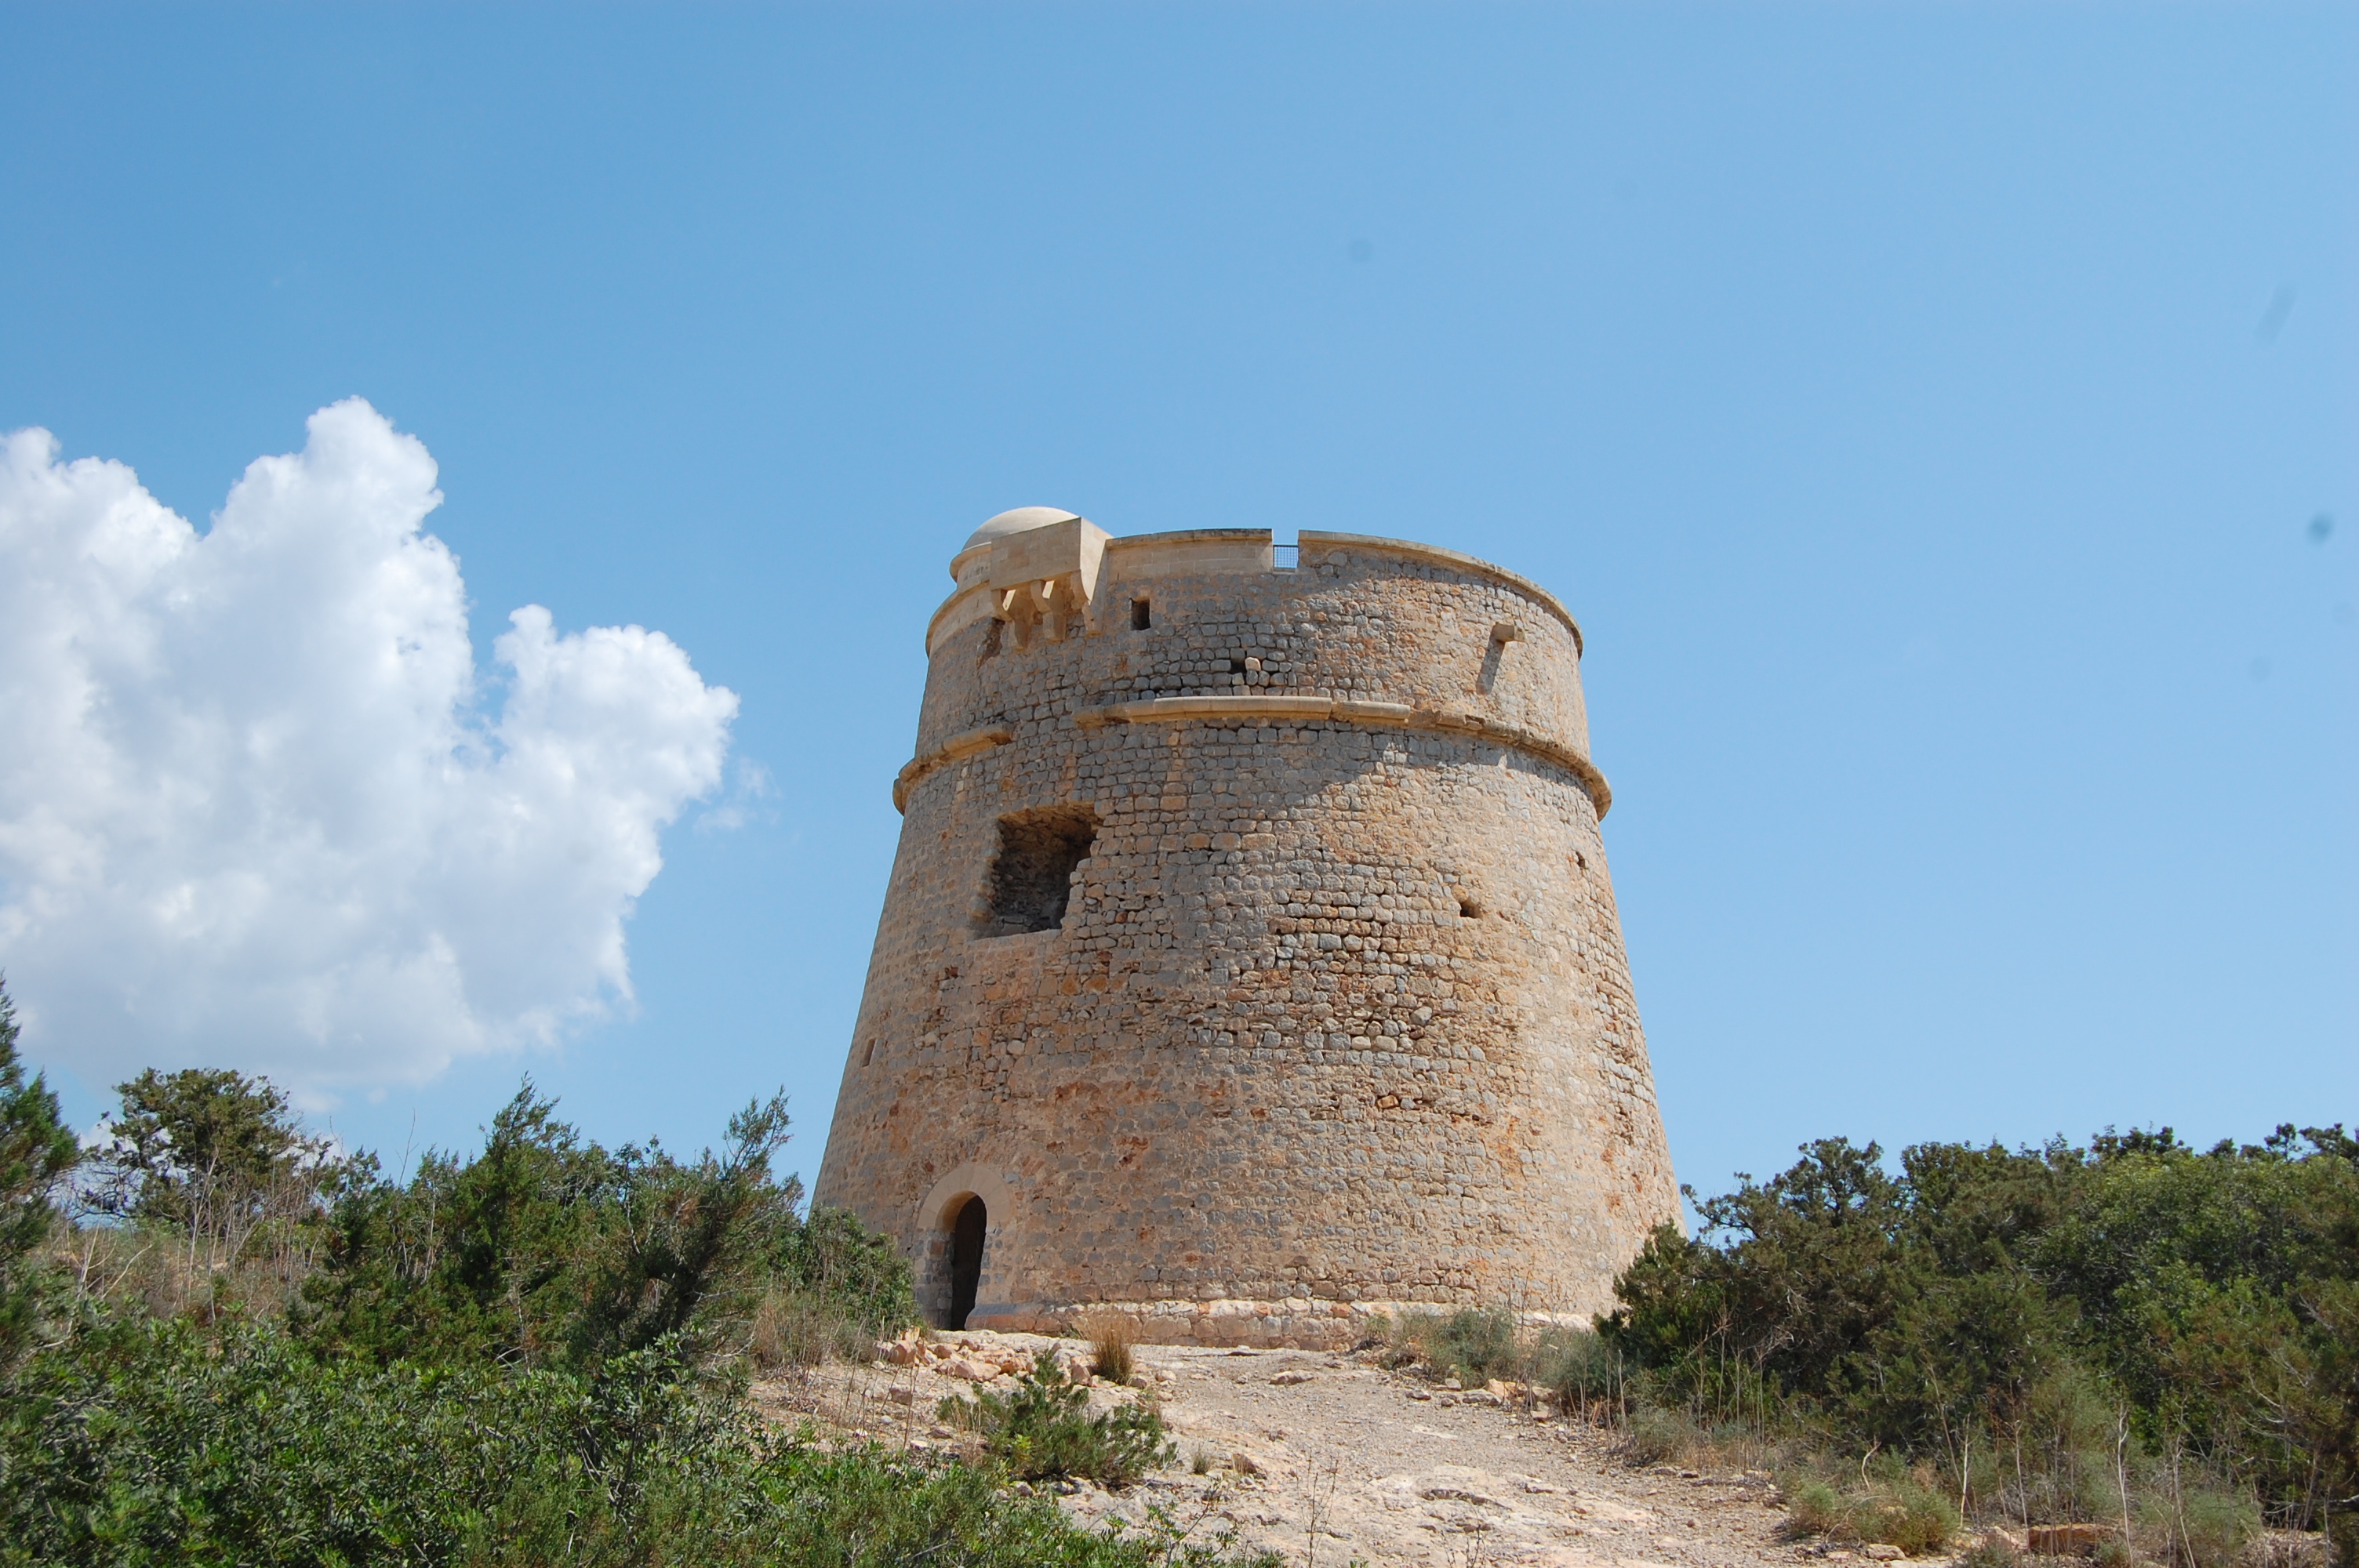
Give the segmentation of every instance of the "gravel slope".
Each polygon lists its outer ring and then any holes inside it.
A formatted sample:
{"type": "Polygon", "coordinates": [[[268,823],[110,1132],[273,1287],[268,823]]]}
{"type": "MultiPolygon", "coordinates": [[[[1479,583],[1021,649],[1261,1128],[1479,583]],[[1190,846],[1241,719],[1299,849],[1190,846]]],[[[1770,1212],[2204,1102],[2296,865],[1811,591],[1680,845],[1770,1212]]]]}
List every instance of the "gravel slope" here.
{"type": "MultiPolygon", "coordinates": [[[[1084,1520],[1144,1522],[1154,1506],[1204,1537],[1232,1528],[1240,1544],[1277,1550],[1293,1564],[1533,1564],[1586,1568],[1749,1568],[1819,1553],[1777,1540],[1778,1511],[1766,1474],[1707,1476],[1660,1466],[1637,1471],[1612,1458],[1605,1437],[1480,1391],[1458,1394],[1356,1358],[1320,1353],[1140,1346],[1137,1365],[1180,1446],[1180,1465],[1114,1496],[1085,1485],[1061,1493],[1060,1504],[1084,1520]]],[[[1079,1364],[1088,1353],[1077,1341],[973,1332],[932,1336],[915,1365],[831,1368],[805,1381],[765,1384],[756,1391],[780,1420],[810,1420],[829,1434],[866,1436],[897,1446],[951,1448],[963,1440],[933,1422],[937,1400],[982,1381],[999,1388],[1041,1347],[1079,1364]]],[[[1101,1384],[1091,1394],[1101,1405],[1142,1395],[1101,1384]]]]}

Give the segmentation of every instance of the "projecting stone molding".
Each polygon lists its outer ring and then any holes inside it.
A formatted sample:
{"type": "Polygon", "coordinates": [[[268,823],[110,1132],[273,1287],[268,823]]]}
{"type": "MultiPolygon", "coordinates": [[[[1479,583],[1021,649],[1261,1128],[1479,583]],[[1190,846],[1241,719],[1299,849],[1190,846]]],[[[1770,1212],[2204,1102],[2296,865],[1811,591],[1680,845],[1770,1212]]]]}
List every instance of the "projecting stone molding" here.
{"type": "Polygon", "coordinates": [[[947,765],[1012,741],[1014,733],[1008,726],[1000,724],[981,727],[960,733],[935,750],[907,763],[897,774],[892,790],[896,809],[906,812],[909,791],[928,775],[947,765]]]}
{"type": "Polygon", "coordinates": [[[1214,696],[1156,698],[1080,709],[1073,718],[1084,729],[1112,723],[1203,722],[1232,723],[1265,717],[1299,722],[1324,720],[1364,727],[1389,727],[1468,734],[1553,763],[1579,776],[1601,820],[1611,806],[1611,791],[1603,775],[1585,756],[1542,735],[1476,713],[1421,708],[1407,704],[1314,697],[1214,696]]]}
{"type": "MultiPolygon", "coordinates": [[[[1156,698],[1084,708],[1072,714],[1074,724],[1088,730],[1113,723],[1240,722],[1264,718],[1296,722],[1330,721],[1366,727],[1391,727],[1472,735],[1563,768],[1579,777],[1601,820],[1611,807],[1611,789],[1603,775],[1585,756],[1544,736],[1473,713],[1419,708],[1406,704],[1314,697],[1213,696],[1156,698]]],[[[906,811],[910,790],[942,767],[1013,741],[1013,730],[1002,724],[963,731],[933,752],[907,762],[896,778],[892,795],[897,810],[906,811]]]]}

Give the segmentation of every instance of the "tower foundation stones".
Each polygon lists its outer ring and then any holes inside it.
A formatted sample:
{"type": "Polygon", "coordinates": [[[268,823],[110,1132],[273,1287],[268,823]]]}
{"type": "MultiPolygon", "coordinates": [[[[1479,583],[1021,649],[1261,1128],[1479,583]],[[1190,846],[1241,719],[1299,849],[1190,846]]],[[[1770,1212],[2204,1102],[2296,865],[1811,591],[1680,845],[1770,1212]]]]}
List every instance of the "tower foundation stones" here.
{"type": "Polygon", "coordinates": [[[1073,515],[1034,507],[989,523],[951,562],[957,587],[928,629],[929,671],[913,755],[893,786],[905,820],[814,1202],[847,1208],[897,1238],[915,1264],[921,1307],[942,1325],[1050,1329],[1094,1310],[1132,1314],[1147,1339],[1258,1344],[1350,1342],[1373,1314],[1481,1304],[1582,1317],[1611,1305],[1613,1278],[1679,1206],[1598,828],[1611,796],[1589,757],[1578,626],[1551,594],[1516,575],[1446,548],[1305,531],[1295,565],[1281,567],[1267,531],[1220,529],[1118,538],[1073,515]]]}

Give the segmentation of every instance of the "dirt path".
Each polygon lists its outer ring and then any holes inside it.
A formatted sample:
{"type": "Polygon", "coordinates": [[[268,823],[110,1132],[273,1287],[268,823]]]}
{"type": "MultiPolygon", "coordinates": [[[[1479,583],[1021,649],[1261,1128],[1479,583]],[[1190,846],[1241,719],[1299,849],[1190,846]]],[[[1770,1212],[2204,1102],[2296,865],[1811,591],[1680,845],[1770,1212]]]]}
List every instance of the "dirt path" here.
{"type": "MultiPolygon", "coordinates": [[[[1114,1495],[1086,1485],[1061,1491],[1060,1504],[1085,1521],[1144,1523],[1152,1506],[1205,1536],[1234,1527],[1239,1544],[1278,1551],[1293,1564],[1343,1568],[1353,1558],[1378,1565],[1560,1564],[1577,1568],[1749,1568],[1773,1562],[1789,1568],[1806,1552],[1776,1538],[1780,1515],[1767,1475],[1708,1476],[1661,1466],[1638,1471],[1611,1458],[1604,1436],[1479,1391],[1459,1394],[1353,1357],[1321,1353],[1140,1346],[1137,1364],[1180,1446],[1180,1465],[1114,1495]]],[[[1079,1364],[1088,1352],[1078,1341],[977,1333],[939,1336],[941,1350],[917,1365],[832,1368],[805,1385],[768,1384],[758,1390],[782,1419],[810,1419],[825,1429],[922,1448],[950,1448],[962,1440],[932,1420],[937,1400],[983,1379],[997,1387],[1044,1346],[1079,1364]]],[[[1140,1394],[1099,1384],[1092,1400],[1104,1405],[1140,1394]]]]}

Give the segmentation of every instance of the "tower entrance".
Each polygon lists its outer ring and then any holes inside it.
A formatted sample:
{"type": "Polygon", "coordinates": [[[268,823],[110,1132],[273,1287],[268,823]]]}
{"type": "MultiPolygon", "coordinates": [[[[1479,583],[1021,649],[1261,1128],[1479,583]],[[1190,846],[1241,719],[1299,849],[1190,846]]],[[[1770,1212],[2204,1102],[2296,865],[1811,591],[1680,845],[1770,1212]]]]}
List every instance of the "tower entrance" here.
{"type": "Polygon", "coordinates": [[[982,1268],[988,1216],[985,1202],[979,1196],[969,1196],[961,1207],[951,1224],[951,1297],[945,1327],[962,1330],[975,1303],[982,1268]]]}

